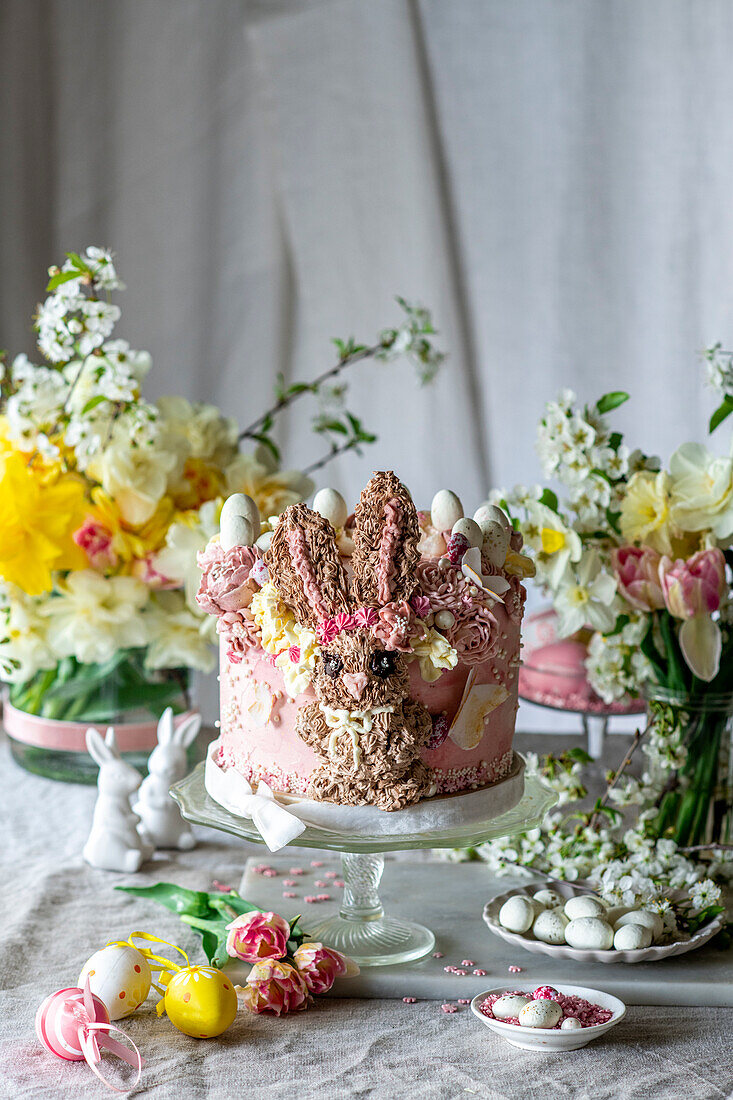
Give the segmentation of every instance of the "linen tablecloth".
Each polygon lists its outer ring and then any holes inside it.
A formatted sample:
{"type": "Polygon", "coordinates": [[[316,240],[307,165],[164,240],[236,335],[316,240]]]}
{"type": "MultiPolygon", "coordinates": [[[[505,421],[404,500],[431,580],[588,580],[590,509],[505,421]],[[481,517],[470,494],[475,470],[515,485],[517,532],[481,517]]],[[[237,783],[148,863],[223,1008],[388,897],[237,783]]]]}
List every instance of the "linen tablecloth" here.
{"type": "MultiPolygon", "coordinates": [[[[474,1095],[489,1098],[557,1098],[705,1100],[733,1096],[732,1012],[718,1009],[630,1008],[624,1022],[586,1049],[566,1055],[543,1055],[514,1049],[479,1025],[467,1007],[453,1015],[442,1014],[438,1002],[323,1000],[311,1012],[278,1019],[240,1013],[231,1029],[218,1040],[200,1041],[181,1035],[165,1018],[157,1019],[153,1000],[122,1024],[146,1057],[143,1079],[133,1095],[178,1100],[237,1097],[306,1100],[354,1097],[384,1100],[410,1096],[431,1100],[474,1095]]],[[[238,884],[246,858],[261,849],[212,830],[197,830],[201,843],[193,852],[159,856],[137,876],[123,876],[92,870],[80,858],[96,794],[93,788],[56,783],[27,774],[13,763],[5,741],[0,746],[2,835],[0,905],[0,1098],[96,1097],[108,1094],[85,1065],[60,1062],[42,1049],[33,1032],[36,1007],[50,991],[76,982],[82,963],[110,939],[121,939],[140,928],[180,944],[200,961],[199,941],[171,914],[161,908],[114,892],[115,883],[172,880],[194,888],[207,888],[213,878],[238,884]]]]}

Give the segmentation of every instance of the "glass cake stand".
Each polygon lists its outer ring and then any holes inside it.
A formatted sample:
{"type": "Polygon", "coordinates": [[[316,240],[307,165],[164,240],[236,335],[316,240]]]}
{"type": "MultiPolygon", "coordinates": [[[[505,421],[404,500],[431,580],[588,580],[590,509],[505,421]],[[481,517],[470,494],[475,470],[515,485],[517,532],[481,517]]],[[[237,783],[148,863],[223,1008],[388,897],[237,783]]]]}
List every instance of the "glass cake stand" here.
{"type": "MultiPolygon", "coordinates": [[[[539,826],[546,813],[557,802],[557,796],[539,780],[525,775],[524,792],[520,801],[509,811],[484,821],[438,831],[372,837],[309,827],[292,842],[296,846],[341,852],[344,889],[339,913],[308,929],[309,936],[347,954],[362,967],[396,964],[421,959],[435,948],[435,937],[429,929],[417,923],[385,915],[379,896],[379,885],[384,867],[384,853],[403,850],[469,847],[539,826]]],[[[264,843],[251,820],[233,814],[211,798],[205,789],[203,762],[183,780],[171,788],[170,792],[187,821],[217,829],[251,842],[264,843]]]]}

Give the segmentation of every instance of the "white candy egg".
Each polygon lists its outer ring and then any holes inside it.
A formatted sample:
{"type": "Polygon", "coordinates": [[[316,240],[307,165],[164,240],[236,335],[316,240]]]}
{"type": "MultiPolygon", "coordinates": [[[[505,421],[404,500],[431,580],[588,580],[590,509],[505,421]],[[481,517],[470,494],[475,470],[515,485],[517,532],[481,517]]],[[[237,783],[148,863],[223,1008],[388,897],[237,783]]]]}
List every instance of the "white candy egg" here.
{"type": "Polygon", "coordinates": [[[455,522],[452,528],[452,534],[461,534],[467,539],[470,547],[474,547],[481,548],[483,541],[483,534],[480,527],[474,520],[467,518],[462,518],[455,522]]]}
{"type": "Polygon", "coordinates": [[[562,1009],[556,1001],[542,999],[531,1001],[522,1008],[518,1017],[520,1025],[528,1027],[548,1029],[556,1026],[562,1017],[562,1009]]]}
{"type": "Polygon", "coordinates": [[[513,529],[511,522],[505,512],[499,506],[484,502],[476,510],[473,517],[485,534],[489,525],[496,523],[505,528],[511,534],[513,529]]]}
{"type": "Polygon", "coordinates": [[[643,949],[651,945],[652,939],[652,929],[638,924],[631,923],[620,926],[615,932],[613,944],[614,948],[619,951],[643,949]]]}
{"type": "Polygon", "coordinates": [[[241,493],[236,493],[229,496],[223,504],[220,519],[221,525],[227,517],[238,515],[250,521],[253,531],[253,538],[257,537],[260,532],[261,522],[259,510],[254,500],[248,495],[241,493]]]}
{"type": "Polygon", "coordinates": [[[608,908],[604,918],[614,927],[619,918],[628,913],[632,910],[632,907],[626,906],[612,906],[608,908]]]}
{"type": "Polygon", "coordinates": [[[260,535],[254,544],[264,553],[269,549],[273,535],[273,531],[267,531],[260,535]]]}
{"type": "Polygon", "coordinates": [[[645,910],[632,910],[621,917],[614,923],[614,930],[618,930],[621,927],[628,924],[636,924],[650,929],[652,934],[652,939],[656,940],[662,935],[663,929],[663,922],[661,918],[658,914],[645,910]]]}
{"type": "Polygon", "coordinates": [[[613,947],[613,930],[607,922],[597,917],[580,917],[570,920],[565,929],[565,940],[572,947],[583,950],[607,950],[613,947]]]}
{"type": "Polygon", "coordinates": [[[560,1023],[560,1029],[568,1031],[571,1030],[577,1030],[582,1029],[582,1024],[576,1017],[567,1017],[560,1023]]]}
{"type": "Polygon", "coordinates": [[[494,567],[501,568],[504,564],[510,544],[510,532],[497,523],[493,523],[485,526],[483,530],[483,538],[482,551],[494,567]]]}
{"type": "Polygon", "coordinates": [[[455,624],[455,616],[450,610],[441,610],[435,614],[435,624],[438,629],[449,629],[455,624]]]}
{"type": "Polygon", "coordinates": [[[334,529],[343,529],[348,515],[348,508],[344,497],[336,490],[332,488],[323,488],[315,495],[312,506],[313,510],[329,521],[334,529]]]}
{"type": "Polygon", "coordinates": [[[456,494],[446,489],[441,489],[435,494],[431,506],[431,522],[433,527],[440,531],[452,530],[455,523],[464,516],[464,511],[460,500],[456,494]]]}
{"type": "Polygon", "coordinates": [[[552,909],[562,907],[565,899],[557,891],[550,889],[542,889],[533,894],[533,900],[548,909],[552,909]]]}
{"type": "Polygon", "coordinates": [[[542,910],[537,916],[532,927],[533,934],[539,940],[548,944],[559,945],[565,943],[565,930],[569,922],[567,917],[559,908],[542,910]]]}
{"type": "Polygon", "coordinates": [[[535,917],[534,908],[529,898],[520,895],[516,895],[509,898],[502,906],[499,912],[499,923],[508,930],[522,935],[531,928],[535,917]]]}
{"type": "Polygon", "coordinates": [[[251,522],[243,516],[235,514],[230,514],[222,520],[221,525],[220,543],[225,552],[236,546],[251,546],[254,542],[254,532],[251,522]]]}
{"type": "Polygon", "coordinates": [[[582,917],[601,917],[605,920],[606,914],[606,910],[601,901],[597,898],[591,895],[577,895],[569,898],[565,903],[564,911],[570,920],[582,917]]]}
{"type": "Polygon", "coordinates": [[[531,999],[522,995],[508,994],[497,999],[493,1004],[491,1010],[495,1018],[501,1020],[518,1018],[520,1012],[526,1004],[531,1003],[531,999]]]}
{"type": "Polygon", "coordinates": [[[151,983],[151,972],[147,961],[141,953],[130,945],[110,945],[95,953],[82,968],[77,985],[83,987],[88,975],[92,993],[99,997],[106,1006],[111,1020],[115,1021],[129,1015],[147,998],[151,983]]]}

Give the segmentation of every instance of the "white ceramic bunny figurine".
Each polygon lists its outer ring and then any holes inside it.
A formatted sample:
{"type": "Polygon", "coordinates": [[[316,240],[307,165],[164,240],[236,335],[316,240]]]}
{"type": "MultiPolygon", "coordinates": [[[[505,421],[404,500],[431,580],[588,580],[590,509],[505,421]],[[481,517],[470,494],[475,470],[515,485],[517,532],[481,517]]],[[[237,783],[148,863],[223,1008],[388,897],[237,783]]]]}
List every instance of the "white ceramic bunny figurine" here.
{"type": "Polygon", "coordinates": [[[201,715],[193,715],[186,719],[175,729],[172,708],[167,708],[161,717],[158,726],[158,744],[149,758],[148,765],[149,774],[143,782],[134,808],[141,818],[141,832],[156,848],[192,849],[196,842],[189,824],[182,818],[179,808],[170,795],[169,790],[172,785],[184,777],[187,771],[186,749],[193,743],[201,726],[201,715]]]}
{"type": "Polygon", "coordinates": [[[101,869],[124,872],[137,872],[144,861],[152,855],[152,849],[138,832],[139,818],[130,807],[130,796],[141,786],[142,776],[134,767],[120,758],[113,728],[108,729],[104,740],[96,729],[90,727],[85,735],[88,751],[99,766],[98,791],[90,834],[83,850],[83,858],[91,865],[101,869]]]}

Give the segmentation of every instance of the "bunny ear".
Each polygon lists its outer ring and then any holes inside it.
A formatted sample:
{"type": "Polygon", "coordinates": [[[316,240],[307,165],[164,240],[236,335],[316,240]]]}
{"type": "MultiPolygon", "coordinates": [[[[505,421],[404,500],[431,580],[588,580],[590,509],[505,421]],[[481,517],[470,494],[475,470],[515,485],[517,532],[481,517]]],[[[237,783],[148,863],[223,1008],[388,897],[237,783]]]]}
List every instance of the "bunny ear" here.
{"type": "Polygon", "coordinates": [[[119,752],[116,740],[115,731],[113,727],[108,727],[104,741],[104,742],[110,753],[110,758],[119,758],[119,752]]]}
{"type": "Polygon", "coordinates": [[[112,753],[102,737],[95,728],[91,727],[87,729],[85,739],[88,752],[100,767],[105,763],[114,758],[112,753]]]}
{"type": "Polygon", "coordinates": [[[195,739],[201,727],[202,721],[201,715],[197,714],[189,717],[176,729],[173,735],[173,739],[175,743],[185,748],[189,747],[195,739]]]}
{"type": "Polygon", "coordinates": [[[172,707],[167,707],[159,719],[157,731],[157,740],[160,745],[165,745],[170,743],[174,737],[174,724],[172,707]]]}
{"type": "Polygon", "coordinates": [[[334,530],[326,519],[303,504],[291,505],[281,516],[265,558],[270,577],[275,584],[281,598],[293,611],[298,622],[314,628],[320,623],[341,613],[348,613],[350,608],[346,575],[340,559],[334,530]]]}
{"type": "Polygon", "coordinates": [[[355,511],[354,552],[352,559],[353,575],[352,590],[355,603],[367,606],[381,606],[396,601],[408,600],[416,587],[415,567],[419,559],[418,545],[419,531],[417,512],[408,490],[391,471],[375,473],[363,491],[355,511]]]}

